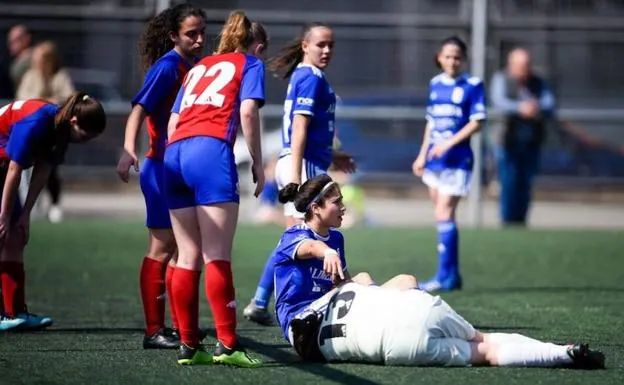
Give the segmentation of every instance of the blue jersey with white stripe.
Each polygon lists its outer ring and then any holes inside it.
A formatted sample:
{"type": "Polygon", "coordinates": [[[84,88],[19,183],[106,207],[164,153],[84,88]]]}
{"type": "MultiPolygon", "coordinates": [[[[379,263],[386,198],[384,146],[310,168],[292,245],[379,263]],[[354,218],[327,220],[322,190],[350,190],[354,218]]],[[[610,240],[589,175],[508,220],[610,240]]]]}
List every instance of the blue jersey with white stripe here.
{"type": "Polygon", "coordinates": [[[306,115],[311,118],[307,131],[307,137],[303,157],[324,170],[328,169],[332,161],[332,147],[334,136],[334,125],[335,119],[336,97],[322,70],[314,66],[300,63],[291,76],[284,105],[283,128],[282,132],[283,146],[282,154],[289,154],[291,147],[292,123],[295,115],[306,115]]]}
{"type": "MultiPolygon", "coordinates": [[[[427,110],[427,120],[431,127],[428,152],[435,146],[446,141],[462,129],[471,120],[486,120],[485,97],[484,87],[481,79],[464,74],[456,78],[452,78],[443,73],[432,78],[430,82],[427,110]]],[[[428,159],[424,168],[434,171],[440,171],[446,169],[452,169],[471,170],[473,163],[473,155],[470,145],[470,140],[468,139],[454,146],[441,157],[436,159],[428,159]]]]}
{"type": "Polygon", "coordinates": [[[275,262],[275,271],[274,275],[275,283],[276,312],[279,323],[286,339],[288,339],[288,330],[291,320],[313,302],[331,290],[333,285],[330,277],[324,272],[322,259],[296,259],[295,256],[298,248],[304,241],[315,240],[322,241],[340,254],[344,272],[347,270],[344,248],[344,237],[338,230],[330,230],[329,235],[325,237],[320,236],[305,224],[300,224],[287,229],[283,234],[271,257],[275,262]]]}

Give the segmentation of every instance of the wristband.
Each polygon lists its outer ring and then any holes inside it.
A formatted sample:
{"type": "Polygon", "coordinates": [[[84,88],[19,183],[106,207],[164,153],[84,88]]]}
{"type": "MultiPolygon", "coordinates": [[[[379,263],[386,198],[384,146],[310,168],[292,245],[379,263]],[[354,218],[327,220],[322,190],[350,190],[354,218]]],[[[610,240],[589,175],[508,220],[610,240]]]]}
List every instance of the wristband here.
{"type": "Polygon", "coordinates": [[[336,250],[329,248],[328,248],[324,250],[323,254],[323,258],[327,258],[333,255],[339,256],[339,254],[336,250]]]}

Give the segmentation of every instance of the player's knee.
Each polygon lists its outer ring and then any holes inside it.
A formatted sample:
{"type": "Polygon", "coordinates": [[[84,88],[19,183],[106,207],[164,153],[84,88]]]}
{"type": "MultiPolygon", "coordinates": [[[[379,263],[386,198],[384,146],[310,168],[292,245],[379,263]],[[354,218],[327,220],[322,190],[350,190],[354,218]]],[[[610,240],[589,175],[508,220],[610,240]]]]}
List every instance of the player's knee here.
{"type": "Polygon", "coordinates": [[[398,282],[399,286],[402,290],[409,290],[418,288],[418,283],[416,277],[412,275],[408,274],[401,274],[396,277],[396,278],[398,282]]]}
{"type": "Polygon", "coordinates": [[[372,277],[369,273],[365,272],[361,272],[352,277],[352,281],[359,284],[363,285],[368,286],[375,284],[375,283],[372,277]]]}

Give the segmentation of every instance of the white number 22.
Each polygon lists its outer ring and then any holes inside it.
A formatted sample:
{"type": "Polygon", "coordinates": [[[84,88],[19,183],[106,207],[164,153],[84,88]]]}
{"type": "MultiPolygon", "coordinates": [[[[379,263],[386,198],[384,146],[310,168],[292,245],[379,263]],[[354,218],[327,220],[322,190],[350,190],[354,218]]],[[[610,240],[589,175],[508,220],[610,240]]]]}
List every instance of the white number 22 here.
{"type": "Polygon", "coordinates": [[[195,104],[200,105],[204,105],[209,104],[218,107],[222,107],[225,101],[225,96],[219,92],[234,78],[236,71],[236,67],[232,62],[223,61],[215,64],[208,68],[204,65],[199,65],[191,69],[188,74],[183,97],[180,107],[180,112],[186,108],[195,104]],[[204,90],[199,96],[193,93],[194,89],[202,78],[216,76],[216,77],[204,90]]]}

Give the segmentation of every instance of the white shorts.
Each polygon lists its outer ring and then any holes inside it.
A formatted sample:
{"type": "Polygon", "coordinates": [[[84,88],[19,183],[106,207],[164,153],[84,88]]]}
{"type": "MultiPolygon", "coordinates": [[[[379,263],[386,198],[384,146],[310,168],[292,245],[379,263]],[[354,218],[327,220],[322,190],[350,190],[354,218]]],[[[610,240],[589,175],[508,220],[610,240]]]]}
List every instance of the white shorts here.
{"type": "Polygon", "coordinates": [[[341,288],[333,301],[325,300],[326,304],[313,303],[310,307],[317,309],[326,308],[325,316],[321,324],[319,336],[319,348],[327,361],[342,361],[382,363],[388,365],[430,366],[466,366],[470,364],[471,348],[469,341],[475,337],[475,329],[439,297],[417,290],[400,291],[372,286],[366,286],[350,283],[341,288]]]}
{"type": "Polygon", "coordinates": [[[439,193],[450,196],[459,196],[463,197],[467,196],[470,190],[472,171],[457,169],[447,169],[440,171],[433,171],[425,169],[422,178],[423,183],[427,185],[428,187],[437,189],[439,193]]]}
{"type": "MultiPolygon", "coordinates": [[[[275,167],[275,179],[279,190],[283,189],[287,184],[291,182],[292,172],[292,165],[291,154],[281,156],[278,160],[275,167]]],[[[322,174],[326,174],[328,170],[324,170],[303,158],[302,164],[301,183],[303,183],[309,179],[322,174]]],[[[301,213],[296,210],[293,202],[284,203],[284,216],[291,216],[297,218],[304,218],[305,213],[301,213]]]]}

